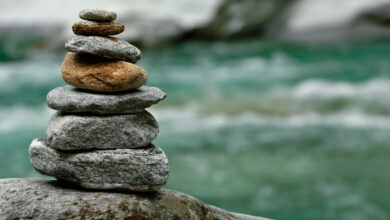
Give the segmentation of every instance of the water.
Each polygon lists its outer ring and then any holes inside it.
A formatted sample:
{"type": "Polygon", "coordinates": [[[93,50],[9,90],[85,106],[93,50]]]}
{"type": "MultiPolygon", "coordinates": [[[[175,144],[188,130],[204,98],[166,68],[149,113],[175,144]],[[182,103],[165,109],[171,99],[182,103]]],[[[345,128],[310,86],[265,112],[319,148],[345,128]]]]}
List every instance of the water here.
{"type": "MultiPolygon", "coordinates": [[[[193,195],[208,203],[233,211],[279,219],[390,219],[390,187],[390,163],[388,159],[390,152],[390,82],[390,42],[380,42],[317,46],[295,45],[272,41],[254,41],[218,43],[192,42],[169,47],[144,51],[144,57],[139,64],[149,72],[149,85],[159,87],[168,93],[168,98],[150,109],[160,123],[160,136],[153,142],[165,150],[170,161],[171,173],[167,187],[193,195]]],[[[1,58],[7,62],[0,63],[0,177],[39,177],[30,164],[27,152],[28,146],[33,138],[44,136],[47,123],[53,111],[45,106],[45,96],[50,89],[64,84],[60,75],[60,67],[64,54],[37,53],[33,51],[24,59],[10,59],[8,55],[1,58]]]]}

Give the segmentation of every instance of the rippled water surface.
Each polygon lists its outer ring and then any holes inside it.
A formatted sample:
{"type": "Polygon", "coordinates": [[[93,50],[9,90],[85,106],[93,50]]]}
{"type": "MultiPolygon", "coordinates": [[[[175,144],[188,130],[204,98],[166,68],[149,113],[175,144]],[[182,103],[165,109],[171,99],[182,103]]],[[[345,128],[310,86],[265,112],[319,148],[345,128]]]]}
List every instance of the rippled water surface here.
{"type": "MultiPolygon", "coordinates": [[[[167,187],[194,195],[208,203],[233,211],[280,219],[390,219],[390,213],[390,161],[390,42],[360,43],[344,45],[310,46],[294,45],[268,41],[248,41],[225,43],[204,43],[196,42],[144,51],[144,57],[139,64],[149,72],[149,85],[159,87],[168,93],[168,99],[150,109],[160,123],[160,134],[154,143],[165,149],[170,161],[171,173],[167,187]]],[[[46,126],[52,112],[45,104],[45,95],[54,87],[64,85],[60,75],[60,66],[64,54],[33,53],[26,59],[0,63],[0,178],[11,177],[39,177],[29,163],[27,151],[30,141],[36,137],[44,137],[46,126]]]]}

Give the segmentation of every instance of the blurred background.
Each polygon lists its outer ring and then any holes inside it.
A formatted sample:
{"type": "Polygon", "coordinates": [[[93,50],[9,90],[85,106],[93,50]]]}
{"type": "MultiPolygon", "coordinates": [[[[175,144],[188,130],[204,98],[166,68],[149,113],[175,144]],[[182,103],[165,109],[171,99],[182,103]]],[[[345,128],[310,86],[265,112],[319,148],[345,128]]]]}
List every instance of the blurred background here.
{"type": "Polygon", "coordinates": [[[191,194],[210,204],[232,211],[279,219],[390,219],[390,0],[140,0],[66,0],[0,0],[0,178],[19,177],[40,177],[30,164],[27,150],[31,140],[37,137],[44,138],[47,124],[53,111],[46,106],[45,96],[51,89],[65,84],[61,77],[60,66],[65,54],[64,43],[73,36],[71,25],[78,19],[78,12],[85,8],[96,8],[116,11],[120,22],[126,25],[126,31],[119,36],[140,47],[144,57],[138,64],[149,72],[148,86],[157,86],[169,94],[167,99],[150,109],[160,124],[160,134],[154,142],[165,150],[170,160],[171,172],[167,188],[191,194]]]}

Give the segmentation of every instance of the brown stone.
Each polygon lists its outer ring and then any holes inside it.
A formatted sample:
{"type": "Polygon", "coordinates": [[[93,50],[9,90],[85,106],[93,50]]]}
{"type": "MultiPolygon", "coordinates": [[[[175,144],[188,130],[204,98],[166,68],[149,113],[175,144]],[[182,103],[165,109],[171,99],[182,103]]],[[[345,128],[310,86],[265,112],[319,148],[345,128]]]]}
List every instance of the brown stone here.
{"type": "Polygon", "coordinates": [[[131,63],[123,61],[119,61],[87,54],[80,54],[69,52],[65,57],[62,66],[62,78],[69,84],[79,88],[102,92],[116,92],[129,90],[138,88],[145,84],[147,80],[147,73],[143,68],[131,63]]]}
{"type": "Polygon", "coordinates": [[[98,36],[115,35],[123,32],[125,28],[124,25],[117,22],[104,22],[84,21],[78,21],[77,23],[76,21],[72,27],[73,32],[77,35],[93,35],[98,36]]]}

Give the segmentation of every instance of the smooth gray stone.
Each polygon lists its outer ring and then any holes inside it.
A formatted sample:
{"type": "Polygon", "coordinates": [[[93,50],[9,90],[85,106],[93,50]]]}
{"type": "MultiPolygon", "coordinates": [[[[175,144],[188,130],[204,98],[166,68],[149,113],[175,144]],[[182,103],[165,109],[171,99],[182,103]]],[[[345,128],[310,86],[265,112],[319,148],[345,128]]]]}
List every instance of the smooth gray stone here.
{"type": "Polygon", "coordinates": [[[159,132],[158,124],[154,117],[149,112],[145,111],[140,113],[123,115],[100,116],[78,115],[69,115],[58,112],[53,115],[50,120],[46,132],[47,141],[51,148],[61,150],[77,150],[100,149],[124,149],[144,147],[150,144],[157,136],[159,132]]]}
{"type": "Polygon", "coordinates": [[[266,220],[262,218],[233,213],[208,205],[189,195],[171,190],[162,189],[154,193],[139,193],[135,194],[114,192],[85,191],[65,184],[59,181],[42,179],[0,179],[0,219],[70,219],[74,220],[87,219],[117,219],[162,220],[191,220],[195,219],[204,220],[266,220]]]}
{"type": "Polygon", "coordinates": [[[100,36],[76,36],[66,42],[65,47],[69,51],[77,53],[86,53],[110,58],[129,62],[134,63],[141,59],[142,54],[140,50],[136,47],[126,41],[117,38],[100,36]]]}
{"type": "Polygon", "coordinates": [[[80,18],[85,20],[96,21],[113,21],[117,18],[117,14],[114,12],[104,10],[94,9],[83,9],[79,14],[80,18]]]}
{"type": "Polygon", "coordinates": [[[58,87],[49,92],[47,96],[47,103],[50,108],[65,112],[80,113],[109,114],[117,114],[136,113],[144,111],[144,109],[149,107],[157,103],[166,97],[166,93],[162,92],[159,88],[153,87],[143,86],[139,89],[121,93],[97,93],[85,90],[80,90],[73,86],[68,85],[66,86],[58,87]]]}
{"type": "Polygon", "coordinates": [[[104,150],[69,152],[56,150],[47,146],[44,140],[34,139],[29,148],[30,160],[36,170],[40,173],[44,175],[52,176],[60,180],[64,180],[75,183],[85,188],[96,189],[121,189],[133,191],[154,191],[164,186],[168,178],[169,170],[168,159],[163,151],[154,145],[150,145],[146,148],[132,149],[126,149],[104,150]]]}

